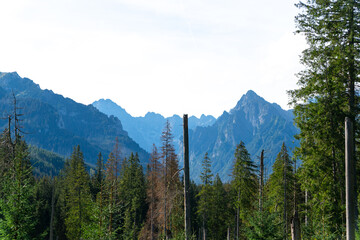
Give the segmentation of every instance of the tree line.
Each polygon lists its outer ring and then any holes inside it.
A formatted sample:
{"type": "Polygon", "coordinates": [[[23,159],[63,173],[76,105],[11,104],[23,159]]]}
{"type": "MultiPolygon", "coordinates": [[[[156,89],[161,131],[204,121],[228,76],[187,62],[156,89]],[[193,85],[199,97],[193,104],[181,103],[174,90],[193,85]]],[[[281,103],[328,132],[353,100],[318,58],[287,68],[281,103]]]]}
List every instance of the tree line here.
{"type": "MultiPolygon", "coordinates": [[[[80,146],[74,147],[72,155],[68,159],[57,177],[42,177],[34,174],[29,158],[29,150],[16,126],[12,132],[10,127],[2,133],[0,141],[0,195],[0,238],[5,239],[184,239],[184,197],[182,176],[174,146],[169,122],[167,122],[162,135],[162,144],[159,151],[155,145],[147,166],[144,170],[136,153],[126,157],[121,156],[121,148],[117,141],[107,160],[99,153],[95,170],[87,169],[80,146]]],[[[279,192],[273,192],[270,198],[272,204],[265,200],[264,209],[259,213],[258,204],[258,182],[257,169],[242,141],[237,147],[234,158],[234,166],[231,183],[223,183],[218,175],[214,177],[211,171],[211,160],[206,153],[202,162],[201,184],[191,183],[192,227],[193,239],[240,239],[271,235],[278,239],[282,238],[281,224],[282,218],[277,213],[282,210],[279,192]],[[257,218],[269,212],[268,229],[258,226],[259,222],[257,218]],[[272,220],[276,222],[274,226],[272,220]]],[[[275,169],[268,182],[273,190],[283,179],[276,176],[280,170],[275,169]]],[[[290,161],[285,145],[276,162],[290,161]]]]}
{"type": "MultiPolygon", "coordinates": [[[[162,144],[159,149],[155,145],[145,170],[141,165],[137,154],[132,154],[128,157],[123,157],[117,140],[113,150],[106,159],[99,153],[96,169],[87,169],[80,147],[74,147],[72,155],[66,160],[64,167],[56,177],[41,177],[33,174],[33,169],[30,163],[28,147],[18,131],[5,129],[0,138],[0,195],[0,238],[5,239],[184,239],[184,197],[182,176],[174,146],[169,122],[167,122],[162,133],[162,144]]],[[[305,174],[307,170],[305,163],[297,167],[296,158],[291,158],[284,143],[275,161],[270,175],[266,176],[264,167],[256,165],[247,150],[244,143],[240,142],[235,150],[233,167],[230,182],[224,184],[218,175],[214,176],[211,170],[211,160],[207,152],[202,161],[201,184],[192,183],[190,188],[192,239],[292,239],[295,230],[304,239],[333,239],[344,238],[345,223],[341,222],[345,209],[335,210],[339,203],[331,199],[332,192],[327,193],[330,201],[319,203],[314,200],[315,193],[307,188],[309,179],[305,174]],[[319,204],[331,207],[330,209],[318,208],[319,204]]],[[[267,158],[262,154],[260,163],[267,158]]]]}

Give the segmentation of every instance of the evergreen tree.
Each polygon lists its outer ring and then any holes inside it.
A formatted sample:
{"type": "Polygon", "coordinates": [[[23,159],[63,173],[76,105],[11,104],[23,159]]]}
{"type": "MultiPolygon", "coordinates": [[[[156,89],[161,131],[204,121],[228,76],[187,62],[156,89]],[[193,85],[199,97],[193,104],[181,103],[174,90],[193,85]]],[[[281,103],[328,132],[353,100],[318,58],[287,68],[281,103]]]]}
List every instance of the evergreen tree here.
{"type": "Polygon", "coordinates": [[[103,158],[101,153],[99,153],[96,166],[96,173],[92,176],[91,185],[92,195],[95,200],[95,204],[93,210],[94,221],[94,225],[91,230],[88,234],[92,236],[95,239],[106,239],[108,231],[106,221],[106,217],[108,213],[106,206],[106,202],[107,198],[106,189],[104,167],[103,158]]]}
{"type": "Polygon", "coordinates": [[[183,231],[184,220],[183,219],[183,210],[182,212],[183,204],[183,190],[179,175],[179,171],[177,155],[175,153],[175,149],[173,143],[173,137],[171,131],[171,127],[169,121],[167,121],[161,137],[162,141],[161,152],[162,150],[161,156],[163,168],[163,174],[162,178],[163,186],[163,194],[161,203],[161,207],[160,211],[163,213],[160,220],[162,224],[161,225],[163,235],[167,239],[177,232],[183,231]]]}
{"type": "Polygon", "coordinates": [[[226,191],[224,186],[218,174],[215,177],[212,187],[208,212],[207,222],[209,239],[214,239],[219,240],[226,239],[227,230],[231,227],[231,218],[232,214],[231,210],[232,206],[231,205],[231,201],[229,193],[226,191]]]}
{"type": "Polygon", "coordinates": [[[212,185],[212,181],[211,179],[213,175],[211,172],[211,161],[209,157],[208,158],[208,153],[205,153],[204,160],[203,158],[202,165],[203,169],[201,173],[200,178],[202,182],[202,186],[198,196],[199,196],[198,211],[198,212],[202,219],[202,239],[207,239],[207,219],[209,214],[208,212],[211,199],[211,195],[213,190],[212,185]]]}
{"type": "Polygon", "coordinates": [[[123,232],[122,239],[137,239],[138,235],[143,224],[145,220],[146,210],[146,191],[145,178],[142,167],[140,164],[138,155],[131,154],[128,160],[128,163],[123,170],[123,175],[120,182],[121,200],[125,207],[123,232]]]}
{"type": "Polygon", "coordinates": [[[4,130],[0,138],[0,225],[0,237],[3,239],[32,239],[38,237],[38,233],[35,229],[37,222],[35,215],[34,193],[35,189],[35,183],[32,172],[32,167],[30,162],[28,149],[27,145],[20,135],[22,133],[19,118],[23,114],[18,114],[18,109],[15,95],[13,104],[14,108],[13,113],[8,118],[8,128],[4,130]]]}
{"type": "Polygon", "coordinates": [[[35,239],[48,239],[50,234],[50,230],[51,214],[52,208],[51,208],[54,187],[54,181],[49,177],[42,177],[41,179],[37,179],[35,187],[35,195],[34,193],[35,198],[33,203],[32,203],[35,207],[35,219],[37,219],[35,229],[35,239]]]}
{"type": "Polygon", "coordinates": [[[343,217],[345,200],[344,187],[344,120],[347,115],[355,124],[355,129],[358,129],[359,120],[358,95],[355,90],[355,85],[359,83],[359,43],[360,31],[358,27],[360,18],[359,0],[317,1],[307,0],[296,5],[303,11],[296,18],[298,32],[305,34],[309,47],[303,53],[301,60],[305,68],[299,75],[298,84],[300,88],[289,92],[294,106],[295,122],[301,131],[297,137],[300,141],[300,147],[294,152],[303,162],[300,180],[303,190],[309,194],[308,205],[311,209],[311,222],[315,236],[327,236],[332,235],[340,238],[344,233],[345,222],[343,217]]]}
{"type": "Polygon", "coordinates": [[[281,150],[278,154],[273,167],[273,171],[269,178],[266,188],[267,188],[267,194],[270,202],[269,207],[270,213],[275,213],[277,217],[276,219],[277,223],[282,223],[283,229],[283,233],[284,239],[287,239],[290,232],[290,227],[292,216],[294,209],[293,201],[294,191],[294,172],[291,158],[290,158],[286,147],[284,142],[281,149],[281,150]]]}
{"type": "Polygon", "coordinates": [[[256,167],[250,157],[250,155],[247,150],[244,143],[241,141],[237,146],[235,153],[235,160],[233,169],[232,174],[232,185],[234,193],[234,204],[237,212],[236,215],[236,239],[238,239],[244,235],[246,225],[248,224],[248,217],[251,211],[254,209],[257,197],[257,184],[256,167]]]}
{"type": "Polygon", "coordinates": [[[68,168],[66,169],[64,182],[65,186],[63,186],[65,193],[65,200],[66,214],[65,218],[66,234],[67,238],[72,239],[80,239],[84,237],[87,232],[88,227],[92,220],[91,212],[93,203],[92,204],[89,182],[90,181],[89,176],[85,169],[85,166],[83,156],[79,146],[76,146],[68,162],[68,168]]]}
{"type": "Polygon", "coordinates": [[[98,155],[95,172],[91,177],[91,192],[94,200],[95,199],[96,199],[97,194],[101,191],[101,186],[103,185],[105,177],[104,170],[104,161],[101,152],[98,155]]]}
{"type": "Polygon", "coordinates": [[[260,210],[254,212],[251,216],[249,220],[249,227],[246,232],[247,239],[252,240],[263,240],[268,239],[279,240],[284,239],[283,235],[283,231],[281,231],[282,227],[277,218],[278,218],[277,214],[273,212],[270,212],[270,205],[272,205],[271,200],[270,200],[264,202],[264,208],[261,212],[260,210]]]}
{"type": "Polygon", "coordinates": [[[6,139],[11,143],[5,143],[6,145],[14,147],[14,153],[8,155],[9,157],[14,156],[8,163],[10,168],[6,170],[6,173],[2,176],[1,189],[2,196],[0,199],[0,237],[3,239],[30,239],[34,238],[36,233],[34,232],[37,221],[34,215],[35,211],[34,198],[34,179],[32,173],[32,168],[30,163],[26,144],[17,133],[14,142],[10,138],[6,139]]]}

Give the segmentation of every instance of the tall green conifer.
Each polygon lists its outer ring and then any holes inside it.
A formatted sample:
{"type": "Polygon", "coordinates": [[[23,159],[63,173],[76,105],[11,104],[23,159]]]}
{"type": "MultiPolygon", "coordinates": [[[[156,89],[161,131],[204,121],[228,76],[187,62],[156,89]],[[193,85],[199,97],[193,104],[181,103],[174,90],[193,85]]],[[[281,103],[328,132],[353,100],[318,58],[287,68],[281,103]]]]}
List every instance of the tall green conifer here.
{"type": "Polygon", "coordinates": [[[244,143],[241,141],[237,146],[235,152],[235,156],[234,165],[232,173],[232,185],[235,196],[234,197],[234,201],[237,214],[236,215],[236,238],[239,239],[244,234],[250,212],[255,208],[257,196],[257,184],[256,167],[252,160],[251,161],[250,155],[247,150],[244,143]]]}
{"type": "Polygon", "coordinates": [[[284,143],[283,144],[281,150],[278,154],[273,167],[273,171],[269,178],[267,185],[266,185],[269,202],[269,209],[271,213],[276,213],[277,219],[276,217],[277,223],[281,223],[283,227],[283,232],[284,238],[287,238],[290,233],[290,227],[292,216],[294,209],[293,201],[294,193],[294,172],[291,159],[289,155],[286,147],[284,143]]]}
{"type": "Polygon", "coordinates": [[[120,201],[125,205],[124,214],[124,221],[122,239],[137,239],[139,233],[143,223],[144,223],[146,214],[146,191],[145,178],[142,167],[140,164],[138,155],[131,154],[128,160],[128,164],[124,166],[123,172],[120,183],[120,201]]]}
{"type": "Polygon", "coordinates": [[[299,75],[298,87],[300,88],[289,92],[294,106],[295,122],[301,131],[297,137],[300,141],[300,147],[296,149],[295,154],[303,161],[300,177],[300,182],[304,191],[308,193],[308,205],[311,209],[308,218],[313,231],[312,236],[317,236],[321,238],[327,236],[340,237],[344,236],[345,219],[344,214],[345,195],[344,190],[344,120],[347,115],[355,122],[356,129],[359,124],[358,120],[359,108],[358,94],[355,90],[355,86],[359,83],[360,63],[359,53],[360,47],[359,43],[360,31],[359,27],[360,19],[360,2],[356,0],[319,1],[307,0],[297,4],[300,12],[296,18],[298,32],[305,35],[309,47],[303,51],[301,61],[305,68],[299,75]]]}
{"type": "Polygon", "coordinates": [[[212,200],[213,187],[212,186],[212,178],[213,174],[211,172],[211,161],[209,157],[208,158],[208,153],[205,153],[204,160],[203,158],[202,165],[203,169],[200,176],[202,183],[201,189],[198,195],[199,199],[198,206],[198,212],[200,216],[202,219],[202,238],[203,240],[207,239],[207,232],[208,227],[207,220],[209,216],[210,203],[212,200]]]}
{"type": "Polygon", "coordinates": [[[91,209],[92,211],[92,204],[89,182],[90,181],[88,173],[86,172],[85,165],[82,153],[79,146],[76,146],[69,160],[69,166],[66,170],[64,182],[65,198],[66,215],[65,220],[66,232],[66,236],[70,239],[79,239],[84,238],[87,229],[92,220],[91,209]]]}

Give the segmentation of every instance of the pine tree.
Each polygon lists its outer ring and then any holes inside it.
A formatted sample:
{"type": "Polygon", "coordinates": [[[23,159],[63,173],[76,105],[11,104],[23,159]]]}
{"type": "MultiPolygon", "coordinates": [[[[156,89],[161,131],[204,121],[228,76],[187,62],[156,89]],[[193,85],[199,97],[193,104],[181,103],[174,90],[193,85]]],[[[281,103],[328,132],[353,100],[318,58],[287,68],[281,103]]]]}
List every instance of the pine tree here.
{"type": "Polygon", "coordinates": [[[13,113],[8,116],[8,128],[4,130],[0,138],[0,198],[0,237],[3,239],[29,239],[37,237],[38,233],[35,229],[37,222],[35,215],[34,193],[35,189],[35,181],[32,172],[32,167],[29,158],[28,146],[22,138],[20,134],[22,133],[20,124],[21,120],[19,118],[23,114],[19,114],[15,95],[13,95],[14,99],[13,104],[14,108],[13,113]]]}
{"type": "Polygon", "coordinates": [[[269,209],[272,213],[276,213],[277,218],[276,219],[278,223],[282,223],[283,229],[283,233],[284,239],[287,239],[290,232],[290,225],[294,208],[293,202],[294,192],[294,172],[292,164],[293,163],[288,153],[284,142],[281,149],[281,150],[278,154],[273,167],[273,171],[269,178],[266,188],[267,188],[267,194],[270,202],[269,209]]]}
{"type": "Polygon", "coordinates": [[[106,206],[107,196],[105,186],[106,188],[105,180],[104,165],[103,158],[101,153],[99,153],[96,166],[96,173],[92,176],[91,185],[92,195],[95,202],[93,210],[94,224],[88,234],[92,236],[95,239],[105,239],[107,235],[107,230],[106,217],[108,212],[106,206]]]}
{"type": "Polygon", "coordinates": [[[311,217],[314,233],[318,237],[333,235],[339,237],[343,236],[345,223],[343,218],[345,198],[344,191],[344,120],[346,116],[351,118],[357,127],[359,123],[358,93],[355,92],[355,85],[359,83],[359,43],[360,29],[358,28],[360,17],[359,0],[319,1],[307,0],[296,5],[303,11],[296,18],[298,32],[304,34],[309,46],[303,53],[301,60],[306,69],[299,73],[298,89],[289,92],[294,106],[295,122],[301,131],[297,137],[300,141],[300,146],[295,153],[303,162],[300,180],[303,190],[309,193],[310,198],[307,204],[312,208],[311,217]]]}
{"type": "Polygon", "coordinates": [[[66,232],[66,236],[70,239],[79,239],[84,237],[87,231],[87,229],[92,220],[91,212],[92,208],[92,204],[89,182],[90,181],[88,173],[86,172],[85,165],[82,153],[79,146],[76,146],[68,162],[68,169],[66,169],[65,178],[64,180],[65,186],[63,186],[65,193],[65,199],[66,215],[65,220],[66,232]]]}
{"type": "MultiPolygon", "coordinates": [[[[35,211],[34,198],[34,179],[32,173],[32,169],[28,155],[27,145],[17,133],[13,142],[6,144],[14,147],[14,157],[8,162],[10,167],[2,177],[1,188],[2,197],[0,199],[0,237],[3,239],[30,239],[34,237],[34,232],[37,221],[34,215],[35,211]]],[[[10,137],[7,141],[12,141],[10,137]]],[[[12,153],[7,156],[12,156],[12,153]]]]}
{"type": "Polygon", "coordinates": [[[55,186],[53,178],[43,176],[41,179],[36,180],[34,199],[33,205],[35,206],[35,219],[37,219],[35,229],[35,239],[49,239],[50,231],[51,213],[52,209],[53,191],[55,186]]]}
{"type": "Polygon", "coordinates": [[[210,207],[210,202],[212,197],[211,195],[213,190],[212,185],[212,179],[211,179],[213,175],[211,172],[211,161],[209,157],[208,158],[208,153],[205,153],[204,160],[203,158],[202,165],[203,169],[201,173],[200,178],[202,182],[202,186],[200,191],[198,195],[199,199],[198,208],[198,214],[201,216],[202,220],[202,239],[207,239],[207,219],[209,214],[208,211],[210,207]]]}
{"type": "Polygon", "coordinates": [[[234,198],[235,207],[237,212],[236,215],[236,239],[238,239],[243,235],[245,231],[244,229],[248,223],[248,219],[249,213],[255,208],[254,204],[257,198],[257,186],[256,167],[250,157],[250,155],[247,150],[242,140],[235,150],[235,156],[234,165],[232,173],[232,186],[235,194],[234,198]]]}
{"type": "Polygon", "coordinates": [[[246,232],[247,239],[252,240],[261,240],[268,239],[279,240],[284,239],[283,235],[282,226],[279,222],[277,218],[278,218],[277,214],[273,212],[270,212],[269,205],[273,205],[272,204],[271,200],[266,200],[263,205],[264,209],[261,211],[255,211],[251,216],[249,220],[249,227],[246,232]]]}
{"type": "Polygon", "coordinates": [[[94,200],[95,199],[96,199],[97,194],[101,191],[101,186],[103,185],[105,177],[104,170],[104,161],[101,152],[98,155],[95,172],[91,177],[91,192],[94,200]]]}
{"type": "Polygon", "coordinates": [[[163,168],[163,174],[162,178],[163,186],[163,194],[161,204],[161,210],[160,210],[163,214],[161,218],[162,225],[161,223],[162,233],[167,240],[172,234],[176,234],[176,232],[183,231],[183,223],[184,225],[182,206],[183,208],[183,195],[182,197],[183,191],[179,176],[179,171],[177,155],[175,153],[175,149],[173,143],[173,137],[171,131],[171,127],[169,121],[167,121],[161,137],[162,141],[161,152],[161,156],[163,168]]]}
{"type": "Polygon", "coordinates": [[[105,181],[104,185],[105,191],[108,195],[106,203],[108,207],[107,206],[108,218],[106,224],[108,228],[107,234],[110,238],[114,238],[120,234],[122,223],[123,225],[123,213],[122,211],[123,205],[120,201],[120,193],[119,189],[121,171],[125,168],[126,162],[126,158],[121,162],[120,149],[119,143],[117,137],[113,151],[109,155],[106,165],[105,177],[105,181]]]}
{"type": "Polygon", "coordinates": [[[232,215],[231,208],[231,201],[229,193],[226,191],[224,186],[218,174],[214,178],[213,184],[211,187],[211,192],[209,204],[208,209],[208,215],[207,219],[208,233],[209,239],[214,239],[219,240],[226,239],[227,230],[230,228],[232,215]]]}
{"type": "Polygon", "coordinates": [[[120,182],[121,200],[125,206],[124,219],[124,223],[123,230],[122,239],[137,239],[139,233],[143,223],[145,219],[146,211],[146,191],[145,178],[142,167],[140,164],[138,155],[131,154],[128,160],[128,163],[123,170],[123,174],[120,182]]]}

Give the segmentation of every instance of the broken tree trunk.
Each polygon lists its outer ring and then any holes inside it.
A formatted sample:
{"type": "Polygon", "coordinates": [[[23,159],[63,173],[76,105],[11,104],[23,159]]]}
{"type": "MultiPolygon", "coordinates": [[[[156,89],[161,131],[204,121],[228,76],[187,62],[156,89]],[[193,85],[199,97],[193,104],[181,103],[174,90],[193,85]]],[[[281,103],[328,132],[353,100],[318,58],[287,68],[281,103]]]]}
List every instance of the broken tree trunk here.
{"type": "Polygon", "coordinates": [[[346,199],[346,239],[351,240],[355,239],[355,213],[356,209],[355,194],[355,172],[354,149],[353,124],[350,118],[346,117],[345,120],[345,167],[346,199]]]}
{"type": "Polygon", "coordinates": [[[190,200],[189,191],[190,183],[189,162],[189,151],[188,130],[188,115],[184,113],[183,120],[183,127],[184,147],[184,208],[185,228],[185,239],[189,239],[191,235],[191,230],[190,205],[190,200]]]}

